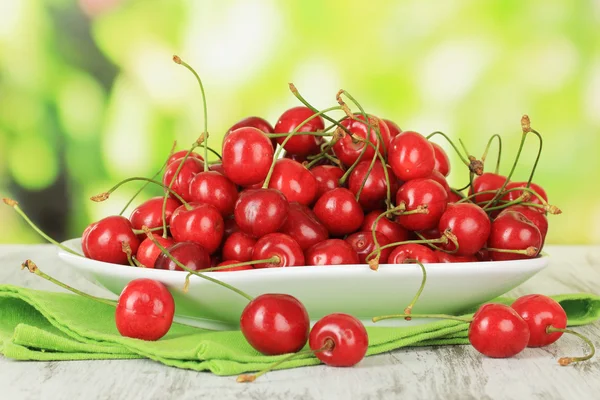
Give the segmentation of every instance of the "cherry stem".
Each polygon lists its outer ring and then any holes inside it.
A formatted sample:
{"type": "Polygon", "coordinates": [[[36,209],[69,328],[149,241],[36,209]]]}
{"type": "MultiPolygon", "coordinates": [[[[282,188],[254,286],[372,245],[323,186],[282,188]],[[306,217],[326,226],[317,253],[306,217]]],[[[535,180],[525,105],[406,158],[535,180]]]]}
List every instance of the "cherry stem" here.
{"type": "Polygon", "coordinates": [[[157,241],[147,227],[144,226],[142,229],[144,230],[147,236],[154,244],[164,254],[172,261],[181,268],[189,273],[217,284],[222,286],[240,295],[250,301],[252,301],[254,298],[248,294],[226,283],[214,278],[205,275],[196,271],[190,269],[174,257],[172,255],[168,250],[157,241]]]}
{"type": "MultiPolygon", "coordinates": [[[[358,190],[355,197],[357,202],[358,202],[363,189],[373,169],[378,157],[377,157],[379,150],[379,141],[378,141],[375,152],[370,163],[362,182],[361,185],[358,190]]],[[[390,183],[388,179],[388,182],[386,182],[386,186],[389,188],[390,183]]],[[[387,169],[385,165],[381,166],[385,169],[387,169]]]]}
{"type": "MultiPolygon", "coordinates": [[[[459,249],[459,244],[457,238],[449,229],[445,231],[443,235],[448,238],[448,240],[452,242],[454,245],[454,250],[447,250],[437,246],[433,243],[427,243],[429,246],[436,250],[444,252],[450,254],[455,254],[459,249]]],[[[428,240],[420,233],[415,231],[415,234],[422,240],[428,240]]]]}
{"type": "Polygon", "coordinates": [[[436,135],[440,135],[444,137],[449,143],[453,148],[461,160],[466,166],[470,166],[470,162],[465,159],[462,154],[451,139],[444,133],[440,131],[436,131],[425,137],[429,140],[430,139],[436,135]]]}
{"type": "Polygon", "coordinates": [[[562,366],[566,366],[572,363],[585,361],[591,359],[595,354],[595,347],[593,343],[588,338],[581,334],[575,331],[569,329],[557,328],[549,325],[546,329],[547,334],[557,332],[570,334],[576,336],[585,342],[591,349],[590,353],[584,356],[580,357],[561,357],[557,362],[562,366]]]}
{"type": "Polygon", "coordinates": [[[130,266],[134,267],[136,266],[133,261],[132,256],[132,251],[130,246],[129,243],[125,242],[121,242],[122,247],[122,251],[126,254],[128,262],[130,266]]]}
{"type": "Polygon", "coordinates": [[[424,318],[445,319],[454,320],[468,323],[472,322],[472,319],[468,317],[462,317],[444,314],[414,314],[397,314],[385,315],[371,318],[373,322],[378,322],[382,320],[403,318],[404,320],[406,317],[413,318],[424,318]]]}
{"type": "MultiPolygon", "coordinates": [[[[132,229],[132,230],[136,235],[140,234],[144,234],[145,232],[144,230],[140,229],[132,229]]],[[[162,227],[156,227],[154,228],[150,228],[149,231],[154,232],[159,231],[163,229],[162,227]]]]}
{"type": "Polygon", "coordinates": [[[133,181],[144,181],[147,183],[145,184],[152,183],[162,187],[175,197],[183,204],[186,205],[187,210],[191,208],[187,203],[181,196],[171,189],[160,182],[153,179],[142,177],[132,177],[124,180],[118,183],[106,192],[101,193],[90,198],[93,201],[97,202],[101,202],[107,200],[111,194],[121,186],[126,183],[133,181]]]}
{"type": "Polygon", "coordinates": [[[527,183],[527,187],[530,187],[531,183],[537,167],[542,151],[543,144],[543,140],[541,134],[532,128],[530,132],[534,134],[539,140],[539,145],[538,150],[534,164],[527,183]]]}
{"type": "MultiPolygon", "coordinates": [[[[410,260],[410,262],[418,264],[422,272],[422,279],[421,284],[417,292],[414,297],[409,304],[404,310],[404,314],[411,315],[414,306],[418,300],[421,294],[424,289],[426,283],[427,275],[426,270],[423,264],[419,261],[415,259],[410,260]]],[[[405,320],[410,321],[412,317],[405,317],[405,320]]]]}
{"type": "Polygon", "coordinates": [[[85,256],[69,248],[58,242],[50,237],[45,233],[34,223],[30,219],[20,207],[17,201],[7,198],[2,198],[3,202],[7,205],[12,207],[27,223],[33,229],[41,236],[46,240],[51,243],[57,246],[63,250],[67,252],[77,256],[83,257],[85,256]]]}
{"type": "Polygon", "coordinates": [[[395,213],[399,211],[404,211],[406,208],[406,204],[402,203],[394,208],[388,210],[384,212],[377,216],[373,223],[373,226],[371,231],[374,244],[376,250],[370,254],[372,254],[376,251],[377,253],[374,259],[370,259],[370,255],[366,258],[372,270],[377,270],[379,263],[379,259],[381,251],[379,243],[377,239],[376,233],[376,229],[379,222],[382,218],[395,213]]]}
{"type": "Polygon", "coordinates": [[[220,159],[218,160],[222,160],[222,156],[215,150],[210,147],[207,146],[207,150],[214,154],[215,155],[220,159]]]}
{"type": "Polygon", "coordinates": [[[482,248],[490,252],[508,253],[519,254],[525,255],[529,257],[533,257],[538,253],[538,249],[533,246],[531,246],[525,249],[511,249],[489,248],[482,248]]]}
{"type": "Polygon", "coordinates": [[[53,283],[54,284],[74,293],[110,306],[116,307],[117,303],[116,301],[109,300],[94,296],[88,294],[78,290],[64,283],[57,280],[41,271],[37,265],[33,261],[28,259],[21,264],[21,269],[27,269],[29,272],[34,274],[53,283]]]}
{"type": "Polygon", "coordinates": [[[502,140],[500,135],[499,134],[495,134],[490,137],[490,138],[487,144],[484,152],[481,158],[481,162],[485,162],[489,150],[494,139],[496,138],[498,142],[498,152],[495,170],[495,174],[499,174],[499,170],[502,152],[502,140]]]}
{"type": "Polygon", "coordinates": [[[315,350],[309,349],[298,351],[300,352],[293,353],[283,358],[257,373],[249,375],[245,374],[238,376],[236,381],[239,383],[246,383],[255,381],[259,377],[269,372],[278,366],[299,356],[310,354],[314,354],[325,351],[331,351],[336,346],[333,340],[329,338],[325,340],[325,344],[319,349],[315,350]]]}
{"type": "Polygon", "coordinates": [[[209,171],[208,160],[208,145],[207,141],[209,136],[208,131],[208,123],[207,104],[205,92],[203,84],[201,79],[197,72],[190,65],[185,62],[178,56],[174,54],[173,61],[178,64],[183,66],[187,69],[193,74],[197,81],[199,85],[201,92],[202,96],[204,119],[204,138],[203,142],[204,154],[204,170],[205,172],[209,171]]]}
{"type": "MultiPolygon", "coordinates": [[[[279,257],[275,256],[267,259],[255,260],[250,261],[231,264],[207,268],[202,270],[203,273],[208,272],[215,271],[219,271],[241,266],[245,266],[250,265],[261,263],[278,263],[281,261],[279,257]]],[[[186,277],[186,282],[185,286],[186,290],[189,285],[189,279],[192,273],[188,273],[186,277]]]]}

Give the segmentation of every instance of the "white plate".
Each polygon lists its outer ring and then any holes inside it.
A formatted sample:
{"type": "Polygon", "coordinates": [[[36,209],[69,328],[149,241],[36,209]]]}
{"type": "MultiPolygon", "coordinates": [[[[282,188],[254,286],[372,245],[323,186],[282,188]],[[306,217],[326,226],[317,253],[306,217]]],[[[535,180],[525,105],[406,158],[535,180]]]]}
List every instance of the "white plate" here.
{"type": "MultiPolygon", "coordinates": [[[[266,293],[285,293],[297,297],[307,308],[312,324],[325,315],[334,312],[344,312],[359,318],[367,325],[374,325],[370,319],[375,316],[401,312],[410,302],[420,285],[422,274],[418,265],[412,264],[392,265],[383,263],[377,271],[373,271],[366,265],[348,265],[340,266],[275,268],[226,272],[209,272],[205,274],[232,285],[254,296],[266,293]]],[[[173,294],[176,304],[176,320],[191,325],[212,329],[238,329],[240,313],[248,302],[245,298],[214,283],[195,276],[191,276],[189,291],[184,294],[183,287],[187,272],[138,268],[101,262],[76,256],[59,249],[59,257],[89,280],[118,295],[131,279],[150,278],[164,283],[173,294]]],[[[535,259],[493,262],[426,264],[427,283],[413,313],[456,313],[497,297],[516,287],[547,266],[548,256],[535,259]]],[[[379,322],[376,326],[392,326],[421,323],[425,320],[414,319],[410,322],[398,319],[379,322]]],[[[63,242],[68,247],[81,252],[81,238],[63,242]]]]}

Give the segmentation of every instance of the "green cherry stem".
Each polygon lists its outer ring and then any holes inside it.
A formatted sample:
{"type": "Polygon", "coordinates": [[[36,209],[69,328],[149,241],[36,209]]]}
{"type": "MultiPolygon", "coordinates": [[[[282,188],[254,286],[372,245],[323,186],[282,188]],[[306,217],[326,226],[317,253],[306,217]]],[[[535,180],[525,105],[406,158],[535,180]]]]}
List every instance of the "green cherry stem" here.
{"type": "Polygon", "coordinates": [[[373,322],[378,322],[383,320],[392,319],[398,319],[403,318],[401,319],[410,318],[425,318],[442,319],[446,319],[458,321],[468,323],[472,322],[472,319],[468,317],[462,317],[445,314],[414,314],[396,314],[386,315],[374,317],[372,319],[373,322]]]}
{"type": "Polygon", "coordinates": [[[525,256],[532,257],[536,256],[538,253],[538,249],[535,247],[531,246],[523,250],[518,249],[512,250],[510,249],[506,249],[492,248],[486,247],[482,249],[490,252],[509,253],[525,255],[525,256]]]}
{"type": "MultiPolygon", "coordinates": [[[[419,288],[415,295],[409,304],[404,310],[404,314],[411,315],[414,306],[418,300],[424,289],[426,283],[427,277],[427,273],[425,268],[423,264],[419,261],[415,259],[413,259],[409,262],[418,264],[422,272],[422,280],[419,288]]],[[[410,316],[405,318],[408,322],[411,318],[410,316]]]]}
{"type": "Polygon", "coordinates": [[[527,187],[530,187],[533,178],[540,158],[542,151],[543,144],[543,140],[541,134],[532,128],[530,132],[534,134],[539,140],[539,145],[538,150],[534,164],[527,183],[527,187]]]}
{"type": "Polygon", "coordinates": [[[591,349],[590,353],[584,356],[580,357],[561,357],[557,362],[562,366],[566,366],[572,363],[585,361],[591,359],[595,354],[595,347],[593,343],[589,339],[583,335],[577,332],[570,329],[556,328],[557,327],[548,326],[546,330],[548,334],[556,332],[565,333],[570,334],[576,336],[585,342],[591,349]]]}
{"type": "Polygon", "coordinates": [[[495,169],[495,174],[499,174],[499,170],[502,152],[502,139],[500,135],[499,134],[495,134],[490,137],[490,138],[487,144],[484,152],[481,158],[481,161],[485,163],[485,161],[487,157],[488,152],[494,139],[497,139],[498,143],[498,151],[496,164],[495,169]]]}
{"type": "Polygon", "coordinates": [[[210,147],[207,146],[208,151],[209,151],[218,157],[219,160],[222,160],[222,156],[215,150],[210,147]]]}
{"type": "Polygon", "coordinates": [[[444,137],[453,148],[461,160],[466,166],[470,166],[470,163],[462,154],[451,139],[444,133],[440,131],[435,131],[426,137],[428,140],[437,135],[444,137]]]}
{"type": "Polygon", "coordinates": [[[144,181],[147,183],[152,183],[162,187],[170,193],[189,209],[189,207],[183,198],[174,191],[160,182],[153,179],[142,177],[132,177],[124,180],[118,183],[107,191],[91,197],[90,199],[95,202],[101,202],[107,200],[114,191],[124,184],[129,182],[136,181],[144,181]]]}

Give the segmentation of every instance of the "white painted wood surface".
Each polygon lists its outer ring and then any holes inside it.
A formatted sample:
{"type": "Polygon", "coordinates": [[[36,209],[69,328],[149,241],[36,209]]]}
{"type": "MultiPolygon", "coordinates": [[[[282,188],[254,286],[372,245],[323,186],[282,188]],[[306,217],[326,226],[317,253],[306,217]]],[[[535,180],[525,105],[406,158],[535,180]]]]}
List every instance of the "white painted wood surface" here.
{"type": "MultiPolygon", "coordinates": [[[[210,374],[175,369],[147,360],[48,362],[17,362],[0,357],[0,399],[200,399],[207,398],[230,399],[413,399],[600,399],[600,355],[585,363],[561,368],[555,361],[560,356],[581,354],[587,349],[578,339],[565,335],[557,343],[542,349],[528,349],[515,358],[503,360],[485,358],[468,346],[450,346],[435,348],[409,348],[367,358],[354,368],[342,369],[319,366],[272,372],[251,384],[237,384],[234,377],[218,377],[210,374]]],[[[509,294],[517,296],[527,293],[561,294],[582,291],[600,294],[600,246],[548,246],[547,250],[552,257],[551,266],[509,294]]],[[[96,287],[61,265],[53,246],[0,245],[0,282],[47,290],[60,290],[51,284],[33,275],[20,270],[20,263],[27,258],[33,258],[44,271],[76,287],[97,295],[108,295],[104,290],[96,287]]],[[[588,336],[600,348],[600,323],[576,329],[588,336]]]]}

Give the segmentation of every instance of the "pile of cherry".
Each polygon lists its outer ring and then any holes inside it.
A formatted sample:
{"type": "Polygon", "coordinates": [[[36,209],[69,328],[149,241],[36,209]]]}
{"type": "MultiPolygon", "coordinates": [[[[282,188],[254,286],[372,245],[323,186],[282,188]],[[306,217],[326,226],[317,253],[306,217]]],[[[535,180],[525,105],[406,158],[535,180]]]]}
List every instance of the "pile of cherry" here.
{"type": "MultiPolygon", "coordinates": [[[[309,342],[310,351],[327,365],[352,366],[365,356],[368,345],[367,331],[359,320],[347,314],[328,314],[311,329],[307,311],[297,298],[284,294],[265,294],[255,298],[203,272],[289,267],[369,264],[374,271],[381,264],[456,262],[496,261],[538,257],[548,229],[547,213],[558,214],[561,210],[549,204],[546,192],[532,181],[541,146],[541,135],[530,126],[528,117],[522,117],[522,142],[508,177],[498,174],[500,151],[495,173],[484,172],[484,162],[494,138],[501,144],[500,136],[493,136],[480,160],[469,154],[461,141],[462,152],[444,133],[435,132],[427,137],[413,131],[403,131],[393,122],[366,113],[350,94],[341,90],[336,97],[339,105],[320,111],[312,106],[290,85],[293,94],[304,104],[285,111],[274,126],[260,117],[249,117],[233,125],[225,135],[220,152],[210,149],[204,95],[205,131],[189,149],[171,153],[163,168],[162,181],[134,177],[91,199],[101,202],[125,182],[140,180],[163,187],[165,195],[147,200],[134,209],[129,218],[119,215],[109,216],[89,225],[82,234],[82,249],[85,257],[114,264],[129,264],[135,267],[187,271],[185,290],[192,274],[229,288],[250,300],[239,321],[242,332],[251,346],[265,355],[296,354],[309,342]],[[538,155],[528,181],[510,180],[527,136],[540,138],[538,155]],[[430,140],[436,136],[447,139],[460,157],[469,184],[458,190],[449,187],[446,178],[451,171],[449,159],[442,147],[430,140]],[[344,96],[360,110],[352,113],[344,96]],[[332,119],[331,112],[342,112],[342,118],[332,119]],[[209,163],[209,152],[219,159],[209,163]]],[[[566,314],[559,304],[548,297],[537,295],[523,297],[510,307],[499,304],[483,305],[472,318],[441,316],[470,323],[469,340],[478,351],[492,357],[511,357],[525,348],[552,344],[566,331],[566,314]]],[[[132,281],[123,291],[118,302],[93,298],[116,306],[116,325],[121,335],[146,340],[158,340],[170,330],[175,308],[172,296],[163,284],[145,278],[132,281]]],[[[30,259],[22,265],[29,270],[64,287],[72,289],[43,273],[30,259]]],[[[410,313],[411,304],[405,313],[372,319],[432,317],[410,313]]],[[[201,80],[191,67],[175,56],[174,61],[192,71],[205,95],[201,80]]],[[[32,224],[13,199],[4,200],[32,224]]],[[[241,376],[241,380],[252,380],[259,375],[241,376]]],[[[561,359],[563,364],[580,359],[561,359]]]]}

